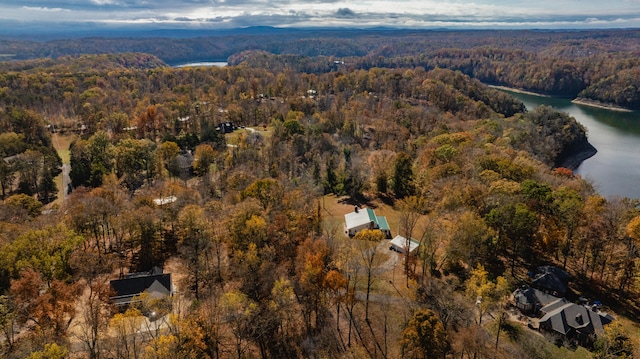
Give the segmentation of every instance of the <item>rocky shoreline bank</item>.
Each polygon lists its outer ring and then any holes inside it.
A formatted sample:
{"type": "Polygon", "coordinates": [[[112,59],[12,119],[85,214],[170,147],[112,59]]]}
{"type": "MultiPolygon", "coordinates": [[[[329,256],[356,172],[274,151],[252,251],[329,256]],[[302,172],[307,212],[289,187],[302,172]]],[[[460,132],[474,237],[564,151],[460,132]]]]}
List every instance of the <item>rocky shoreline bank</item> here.
{"type": "Polygon", "coordinates": [[[556,167],[562,167],[574,170],[578,168],[582,162],[592,157],[597,153],[597,149],[592,145],[588,142],[587,142],[580,145],[580,147],[575,149],[561,159],[556,167]]]}

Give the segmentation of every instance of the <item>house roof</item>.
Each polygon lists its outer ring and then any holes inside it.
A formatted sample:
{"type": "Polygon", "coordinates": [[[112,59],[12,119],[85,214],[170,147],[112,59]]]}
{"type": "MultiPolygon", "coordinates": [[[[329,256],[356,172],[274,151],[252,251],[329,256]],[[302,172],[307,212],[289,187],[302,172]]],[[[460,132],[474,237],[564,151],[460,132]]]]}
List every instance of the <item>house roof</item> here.
{"type": "Polygon", "coordinates": [[[568,290],[568,281],[570,277],[567,272],[557,267],[551,266],[543,266],[538,268],[539,273],[535,277],[531,284],[531,285],[535,287],[549,290],[564,295],[568,290]]]}
{"type": "Polygon", "coordinates": [[[545,266],[541,266],[537,267],[538,273],[552,273],[557,277],[562,280],[567,281],[569,281],[571,277],[566,271],[556,266],[552,266],[549,265],[545,266]]]}
{"type": "Polygon", "coordinates": [[[174,196],[166,196],[168,197],[157,198],[153,200],[154,204],[158,206],[162,206],[163,205],[172,203],[176,201],[178,197],[174,196]]]}
{"type": "Polygon", "coordinates": [[[171,294],[171,290],[157,280],[156,280],[144,291],[149,294],[149,296],[156,299],[165,297],[170,295],[171,294]]]}
{"type": "Polygon", "coordinates": [[[376,220],[378,224],[379,228],[379,229],[384,230],[390,231],[390,228],[386,219],[386,217],[382,216],[376,216],[376,220]]]}
{"type": "Polygon", "coordinates": [[[10,165],[11,164],[20,157],[20,154],[16,154],[18,155],[8,156],[3,158],[3,160],[6,164],[10,165]]]}
{"type": "Polygon", "coordinates": [[[110,284],[116,294],[112,298],[116,304],[128,304],[134,296],[139,295],[144,292],[147,292],[151,295],[156,296],[161,294],[168,295],[171,293],[172,284],[171,281],[171,274],[167,274],[157,273],[157,270],[153,270],[149,272],[134,273],[124,278],[110,281],[110,284]]]}
{"type": "Polygon", "coordinates": [[[345,218],[346,228],[349,229],[355,228],[373,222],[377,224],[377,218],[373,209],[369,208],[364,209],[345,214],[345,218]]]}
{"type": "Polygon", "coordinates": [[[538,303],[542,306],[545,306],[559,299],[559,298],[545,293],[537,289],[529,287],[524,288],[520,288],[515,290],[513,294],[514,296],[514,300],[518,303],[532,305],[538,303]]]}
{"type": "Polygon", "coordinates": [[[411,253],[416,249],[418,248],[419,244],[420,243],[413,239],[408,239],[402,236],[398,235],[392,239],[390,243],[393,246],[400,248],[404,251],[406,251],[407,247],[409,248],[409,253],[411,253]]]}
{"type": "Polygon", "coordinates": [[[564,335],[568,334],[571,330],[575,330],[583,334],[593,334],[598,335],[603,332],[603,326],[611,322],[614,318],[609,315],[601,312],[595,312],[584,306],[569,302],[565,298],[560,298],[555,301],[543,307],[540,311],[545,314],[539,320],[540,324],[545,323],[553,330],[564,335]]]}

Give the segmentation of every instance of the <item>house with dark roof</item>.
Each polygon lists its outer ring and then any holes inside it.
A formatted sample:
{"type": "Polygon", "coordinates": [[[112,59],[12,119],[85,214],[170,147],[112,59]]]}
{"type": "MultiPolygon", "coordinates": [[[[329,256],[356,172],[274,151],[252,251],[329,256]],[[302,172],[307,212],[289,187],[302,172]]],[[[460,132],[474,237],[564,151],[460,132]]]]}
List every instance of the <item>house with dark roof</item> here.
{"type": "Polygon", "coordinates": [[[537,268],[538,272],[535,276],[531,284],[531,287],[535,288],[558,297],[564,296],[569,291],[568,283],[571,277],[567,272],[562,269],[555,266],[541,266],[537,268]]]}
{"type": "Polygon", "coordinates": [[[558,299],[546,305],[539,310],[542,316],[539,320],[540,328],[576,340],[582,344],[590,343],[603,333],[603,327],[614,319],[611,315],[598,311],[594,311],[584,306],[569,302],[564,298],[558,298],[558,299]]]}
{"type": "Polygon", "coordinates": [[[514,304],[523,313],[532,316],[538,316],[537,324],[539,328],[558,336],[576,341],[582,345],[590,346],[603,332],[603,327],[615,319],[610,315],[599,310],[597,305],[586,303],[590,305],[575,304],[560,296],[568,292],[568,283],[570,276],[566,271],[554,266],[542,266],[537,269],[539,273],[534,278],[530,286],[524,286],[516,290],[513,294],[514,304]]]}
{"type": "Polygon", "coordinates": [[[233,131],[237,130],[237,126],[235,125],[231,122],[222,122],[224,123],[220,123],[216,128],[217,131],[220,131],[225,134],[235,132],[233,131]]]}
{"type": "Polygon", "coordinates": [[[389,240],[391,237],[391,231],[386,219],[384,216],[376,216],[375,211],[370,208],[359,209],[358,207],[355,207],[353,212],[345,214],[345,226],[344,224],[345,233],[352,237],[358,232],[364,229],[379,229],[389,240]]]}
{"type": "Polygon", "coordinates": [[[131,273],[120,279],[109,281],[115,295],[111,298],[116,306],[125,307],[130,305],[139,301],[138,297],[145,292],[151,299],[160,299],[170,297],[173,293],[172,282],[170,273],[163,273],[161,269],[157,267],[153,267],[150,271],[146,272],[131,273]]]}
{"type": "Polygon", "coordinates": [[[17,154],[17,155],[8,156],[3,158],[3,160],[7,165],[11,165],[13,164],[20,158],[21,154],[17,154]]]}
{"type": "Polygon", "coordinates": [[[524,286],[523,287],[516,289],[513,294],[514,304],[522,313],[537,315],[538,311],[544,306],[558,299],[558,298],[532,287],[524,286]]]}

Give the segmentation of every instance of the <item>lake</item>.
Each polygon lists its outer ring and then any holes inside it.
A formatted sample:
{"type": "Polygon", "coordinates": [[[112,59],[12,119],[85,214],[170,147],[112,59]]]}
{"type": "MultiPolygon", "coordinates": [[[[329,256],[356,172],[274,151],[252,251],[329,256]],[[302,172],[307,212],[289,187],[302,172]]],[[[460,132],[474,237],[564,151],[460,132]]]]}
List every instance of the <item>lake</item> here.
{"type": "Polygon", "coordinates": [[[229,65],[226,61],[203,61],[201,62],[193,62],[174,66],[175,68],[192,67],[224,67],[229,65]]]}
{"type": "Polygon", "coordinates": [[[547,105],[568,113],[576,119],[587,128],[589,142],[598,150],[597,154],[583,162],[574,172],[593,183],[598,192],[606,197],[620,196],[621,197],[640,198],[640,112],[624,112],[609,110],[576,104],[567,99],[531,95],[506,91],[523,102],[529,111],[540,105],[547,105]]]}

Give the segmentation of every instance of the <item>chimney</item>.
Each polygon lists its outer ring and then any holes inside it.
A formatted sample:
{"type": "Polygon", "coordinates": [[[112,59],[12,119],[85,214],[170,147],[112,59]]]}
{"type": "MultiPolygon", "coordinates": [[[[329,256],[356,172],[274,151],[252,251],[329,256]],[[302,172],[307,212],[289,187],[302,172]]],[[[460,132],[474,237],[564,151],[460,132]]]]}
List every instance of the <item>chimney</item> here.
{"type": "Polygon", "coordinates": [[[357,213],[358,213],[358,206],[354,206],[354,212],[357,213]]]}
{"type": "Polygon", "coordinates": [[[579,324],[583,324],[583,320],[582,315],[583,314],[580,313],[576,314],[576,322],[579,324]]]}

